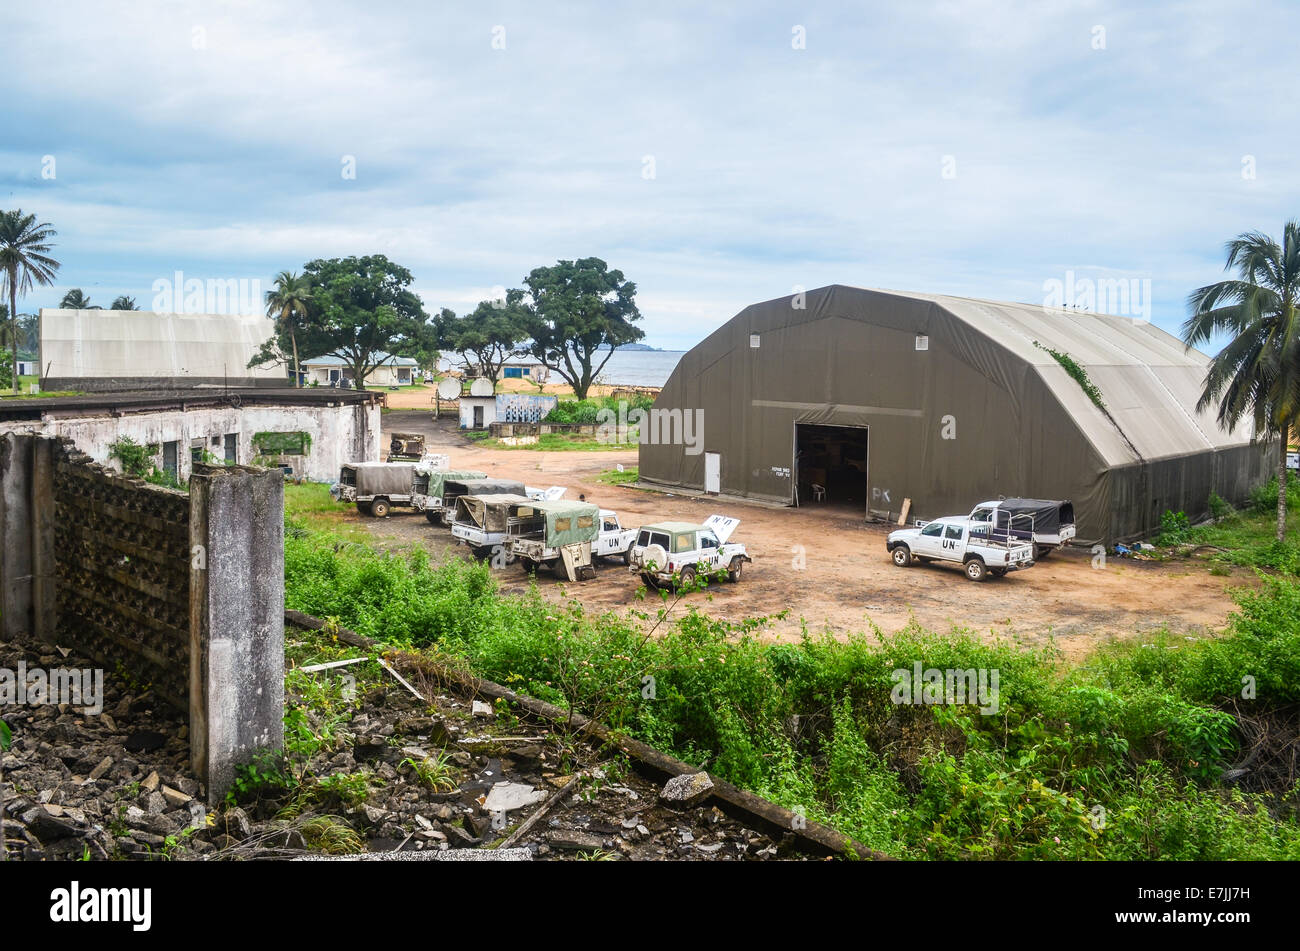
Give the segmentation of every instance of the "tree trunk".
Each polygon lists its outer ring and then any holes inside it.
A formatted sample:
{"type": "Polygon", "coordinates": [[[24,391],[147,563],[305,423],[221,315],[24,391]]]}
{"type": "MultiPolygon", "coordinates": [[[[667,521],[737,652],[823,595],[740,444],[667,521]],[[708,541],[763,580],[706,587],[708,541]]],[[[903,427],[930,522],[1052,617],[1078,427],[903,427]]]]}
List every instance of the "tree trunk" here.
{"type": "Polygon", "coordinates": [[[16,268],[11,268],[9,275],[10,305],[11,354],[12,358],[12,391],[15,395],[19,393],[18,352],[16,298],[16,268]]]}
{"type": "Polygon", "coordinates": [[[1289,431],[1284,431],[1280,440],[1280,455],[1278,473],[1277,532],[1277,541],[1281,542],[1285,540],[1285,533],[1287,509],[1287,452],[1289,431]]]}
{"type": "Polygon", "coordinates": [[[293,350],[295,381],[295,388],[300,387],[301,383],[298,349],[296,345],[296,336],[291,328],[291,341],[293,350]]]}

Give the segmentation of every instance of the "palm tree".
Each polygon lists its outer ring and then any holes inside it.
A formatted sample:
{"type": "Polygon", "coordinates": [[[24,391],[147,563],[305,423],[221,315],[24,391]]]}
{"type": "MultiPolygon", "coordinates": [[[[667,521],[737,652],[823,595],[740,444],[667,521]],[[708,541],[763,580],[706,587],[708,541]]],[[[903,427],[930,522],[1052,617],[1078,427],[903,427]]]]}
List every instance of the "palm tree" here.
{"type": "Polygon", "coordinates": [[[15,394],[19,393],[17,314],[17,297],[30,291],[33,285],[51,286],[61,263],[48,256],[51,247],[49,241],[56,233],[48,224],[37,222],[35,215],[25,215],[19,210],[0,212],[0,273],[8,296],[11,327],[12,386],[15,394]]]}
{"type": "Polygon", "coordinates": [[[1210,362],[1197,410],[1203,410],[1218,402],[1217,420],[1231,431],[1243,418],[1249,417],[1266,442],[1281,439],[1278,467],[1277,540],[1284,540],[1287,509],[1286,439],[1300,421],[1300,327],[1297,323],[1297,300],[1300,296],[1300,224],[1293,220],[1285,223],[1281,247],[1272,237],[1256,232],[1245,233],[1228,242],[1226,270],[1236,269],[1237,278],[1197,289],[1187,299],[1192,313],[1181,330],[1188,348],[1224,332],[1232,338],[1210,362]]]}
{"type": "Polygon", "coordinates": [[[80,288],[73,288],[66,293],[62,299],[59,306],[63,309],[90,309],[92,305],[88,296],[86,296],[80,288]]]}
{"type": "Polygon", "coordinates": [[[133,311],[138,310],[135,299],[126,295],[122,295],[115,298],[110,306],[110,310],[127,311],[133,311]]]}
{"type": "Polygon", "coordinates": [[[274,289],[266,293],[267,315],[276,319],[279,332],[289,334],[293,354],[295,387],[301,386],[298,352],[296,337],[297,320],[308,317],[308,306],[312,298],[311,284],[307,276],[288,271],[281,271],[274,278],[274,289]]]}

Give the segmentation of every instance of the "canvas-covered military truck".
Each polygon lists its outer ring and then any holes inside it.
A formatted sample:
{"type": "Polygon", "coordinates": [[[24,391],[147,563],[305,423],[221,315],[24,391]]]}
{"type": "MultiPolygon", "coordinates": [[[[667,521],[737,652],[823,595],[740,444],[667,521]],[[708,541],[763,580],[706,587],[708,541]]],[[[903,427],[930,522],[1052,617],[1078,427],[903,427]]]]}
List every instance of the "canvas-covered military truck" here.
{"type": "Polygon", "coordinates": [[[1050,500],[1015,498],[1006,498],[978,504],[968,516],[972,522],[989,523],[991,536],[999,539],[1010,533],[1010,538],[1032,542],[1034,561],[1046,557],[1055,549],[1067,545],[1076,535],[1073,505],[1069,500],[1050,500]]]}
{"type": "Polygon", "coordinates": [[[581,580],[594,575],[593,557],[602,526],[601,511],[592,503],[560,500],[530,500],[526,502],[511,504],[508,511],[506,549],[528,573],[545,565],[569,580],[581,580]]]}
{"type": "Polygon", "coordinates": [[[737,518],[713,514],[702,524],[670,521],[641,526],[629,557],[631,571],[638,571],[648,587],[674,586],[689,589],[699,577],[711,578],[726,575],[732,583],[741,581],[744,562],[752,562],[743,545],[727,543],[739,522],[737,518]]]}
{"type": "Polygon", "coordinates": [[[430,523],[437,524],[442,520],[445,509],[444,502],[444,491],[446,483],[487,479],[486,473],[469,470],[436,470],[424,465],[416,465],[413,476],[412,503],[417,510],[423,512],[430,523]]]}
{"type": "Polygon", "coordinates": [[[385,517],[393,506],[409,506],[413,504],[412,495],[414,463],[358,462],[342,465],[338,483],[331,487],[331,493],[338,501],[356,504],[357,509],[363,514],[378,517],[385,517]]]}
{"type": "Polygon", "coordinates": [[[442,523],[450,526],[455,515],[457,498],[468,495],[479,496],[507,494],[516,495],[527,498],[525,485],[521,481],[482,476],[474,478],[444,479],[442,483],[442,523]]]}
{"type": "MultiPolygon", "coordinates": [[[[454,509],[449,510],[451,514],[450,526],[454,537],[471,548],[476,557],[485,557],[498,549],[504,552],[507,535],[507,522],[512,505],[534,501],[522,494],[510,493],[482,494],[456,496],[454,509]]],[[[514,559],[506,551],[506,563],[514,559]]]]}

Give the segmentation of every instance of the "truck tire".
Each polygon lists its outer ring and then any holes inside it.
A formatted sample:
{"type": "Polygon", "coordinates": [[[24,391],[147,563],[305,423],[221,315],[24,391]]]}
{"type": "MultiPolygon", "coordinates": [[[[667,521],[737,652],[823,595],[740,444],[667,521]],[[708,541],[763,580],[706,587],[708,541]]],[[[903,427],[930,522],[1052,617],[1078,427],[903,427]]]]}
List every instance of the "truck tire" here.
{"type": "Polygon", "coordinates": [[[997,578],[1001,578],[1005,576],[1008,572],[1008,568],[994,568],[990,570],[993,577],[997,578]]]}
{"type": "Polygon", "coordinates": [[[738,556],[731,561],[727,574],[730,582],[735,583],[739,583],[742,577],[744,559],[738,556]]]}
{"type": "Polygon", "coordinates": [[[626,566],[630,566],[631,562],[631,549],[629,545],[629,548],[623,551],[621,555],[622,563],[626,566]]]}
{"type": "Polygon", "coordinates": [[[370,512],[374,517],[381,518],[386,517],[390,509],[389,501],[385,498],[375,498],[370,506],[370,512]]]}
{"type": "Polygon", "coordinates": [[[690,566],[686,566],[680,570],[677,589],[689,589],[695,586],[696,572],[694,568],[690,566]]]}
{"type": "Polygon", "coordinates": [[[530,559],[525,557],[520,557],[518,560],[522,569],[525,574],[535,573],[537,569],[537,564],[530,559]]]}
{"type": "Polygon", "coordinates": [[[641,577],[645,585],[652,590],[657,590],[658,586],[657,579],[649,572],[642,572],[641,577]]]}
{"type": "Polygon", "coordinates": [[[425,514],[427,520],[430,524],[437,525],[442,521],[439,513],[431,511],[426,511],[425,514]]]}
{"type": "Polygon", "coordinates": [[[982,559],[976,557],[968,560],[965,564],[964,569],[967,576],[970,580],[978,582],[984,581],[988,576],[988,569],[982,559]]]}
{"type": "Polygon", "coordinates": [[[910,550],[907,545],[899,545],[892,550],[891,556],[894,564],[899,567],[908,567],[912,564],[913,560],[910,550]]]}
{"type": "Polygon", "coordinates": [[[366,516],[372,516],[373,514],[371,506],[369,503],[358,502],[356,505],[357,511],[366,516]]]}
{"type": "Polygon", "coordinates": [[[1047,558],[1054,549],[1054,546],[1048,545],[1041,545],[1035,542],[1033,548],[1032,556],[1035,561],[1041,560],[1047,558]]]}

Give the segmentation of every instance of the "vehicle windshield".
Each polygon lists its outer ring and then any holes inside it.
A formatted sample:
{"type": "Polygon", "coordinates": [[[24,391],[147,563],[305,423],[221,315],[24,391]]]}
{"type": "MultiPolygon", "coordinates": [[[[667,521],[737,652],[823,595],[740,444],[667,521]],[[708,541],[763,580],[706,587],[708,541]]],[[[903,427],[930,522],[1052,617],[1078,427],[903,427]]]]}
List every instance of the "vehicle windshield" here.
{"type": "Polygon", "coordinates": [[[711,531],[705,531],[700,533],[699,542],[701,548],[715,548],[719,547],[720,543],[716,536],[711,531]]]}
{"type": "Polygon", "coordinates": [[[974,521],[987,522],[991,520],[993,514],[991,509],[981,508],[972,513],[971,518],[974,521]]]}

